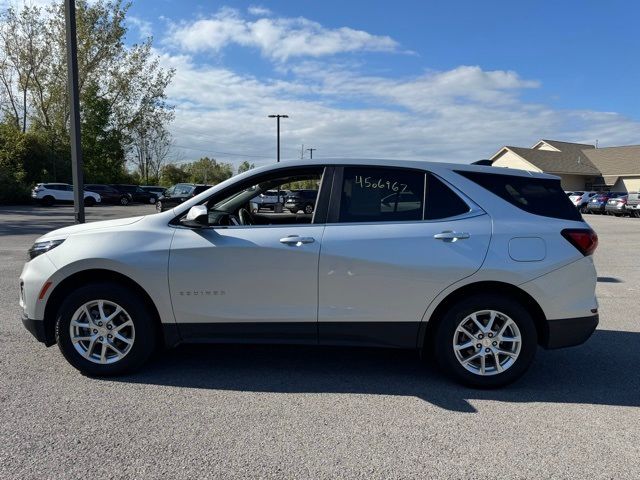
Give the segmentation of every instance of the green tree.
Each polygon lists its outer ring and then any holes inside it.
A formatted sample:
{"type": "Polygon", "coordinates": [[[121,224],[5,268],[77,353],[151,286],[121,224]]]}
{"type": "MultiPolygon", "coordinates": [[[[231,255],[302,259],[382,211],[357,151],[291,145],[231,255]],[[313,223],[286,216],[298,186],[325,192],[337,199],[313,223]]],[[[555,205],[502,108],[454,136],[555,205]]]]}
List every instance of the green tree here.
{"type": "Polygon", "coordinates": [[[92,84],[86,89],[84,102],[82,106],[82,143],[85,177],[87,182],[94,183],[107,183],[117,181],[125,175],[125,153],[122,142],[122,134],[112,124],[112,112],[110,103],[105,98],[98,96],[98,85],[92,84]]]}
{"type": "Polygon", "coordinates": [[[215,160],[208,157],[204,157],[196,161],[185,166],[185,170],[189,172],[190,180],[194,183],[217,184],[229,178],[233,175],[233,168],[231,164],[227,163],[220,163],[215,160]]]}
{"type": "Polygon", "coordinates": [[[25,142],[26,136],[13,121],[0,124],[0,203],[7,203],[28,198],[28,190],[24,182],[25,178],[25,172],[23,166],[25,157],[27,150],[25,142]]]}
{"type": "MultiPolygon", "coordinates": [[[[139,44],[129,45],[124,41],[127,31],[125,19],[131,4],[119,0],[76,0],[80,102],[86,177],[90,181],[117,181],[127,176],[126,161],[131,161],[141,178],[147,181],[158,176],[170,150],[171,138],[166,126],[173,118],[173,107],[167,103],[165,91],[175,71],[163,69],[153,51],[151,37],[139,44]]],[[[0,100],[2,120],[28,136],[21,137],[9,136],[4,141],[20,141],[11,148],[26,150],[21,167],[25,181],[40,175],[37,180],[68,181],[70,176],[69,111],[66,59],[66,38],[63,1],[57,0],[48,7],[23,6],[18,8],[8,7],[0,16],[0,100]]]]}
{"type": "Polygon", "coordinates": [[[245,172],[254,168],[255,168],[255,165],[253,163],[249,163],[249,162],[245,160],[238,166],[238,174],[245,172]]]}
{"type": "Polygon", "coordinates": [[[160,174],[160,184],[164,186],[169,186],[173,185],[177,183],[184,183],[189,181],[190,177],[189,173],[181,166],[173,164],[168,164],[163,167],[160,174]]]}

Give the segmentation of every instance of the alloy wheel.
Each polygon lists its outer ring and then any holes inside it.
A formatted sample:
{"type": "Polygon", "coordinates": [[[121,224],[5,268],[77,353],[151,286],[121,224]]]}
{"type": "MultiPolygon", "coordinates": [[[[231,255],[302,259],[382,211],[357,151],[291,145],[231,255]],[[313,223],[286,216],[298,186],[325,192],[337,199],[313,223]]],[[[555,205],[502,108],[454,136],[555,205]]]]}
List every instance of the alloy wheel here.
{"type": "Polygon", "coordinates": [[[522,347],[522,340],[520,330],[514,321],[506,314],[493,310],[482,310],[469,314],[458,324],[453,337],[453,347],[457,361],[468,371],[479,376],[496,375],[502,373],[514,365],[518,358],[522,347]]]}
{"type": "Polygon", "coordinates": [[[132,320],[128,313],[119,305],[114,302],[106,300],[92,300],[79,307],[72,317],[69,328],[70,338],[75,350],[86,359],[96,364],[113,364],[125,357],[132,349],[135,339],[135,328],[132,320]]]}

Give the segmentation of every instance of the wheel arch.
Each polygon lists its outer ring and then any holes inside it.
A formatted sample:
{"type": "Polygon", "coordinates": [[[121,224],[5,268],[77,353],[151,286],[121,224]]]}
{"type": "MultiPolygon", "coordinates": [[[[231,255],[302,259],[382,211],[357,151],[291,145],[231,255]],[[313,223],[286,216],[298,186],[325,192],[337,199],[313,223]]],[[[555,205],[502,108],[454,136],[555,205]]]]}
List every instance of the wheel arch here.
{"type": "Polygon", "coordinates": [[[45,345],[50,346],[55,344],[55,325],[57,313],[64,300],[69,293],[79,286],[98,281],[114,282],[123,285],[132,290],[143,300],[148,309],[152,314],[154,323],[157,327],[156,333],[159,345],[173,345],[179,342],[177,330],[165,328],[160,319],[160,315],[157,306],[149,295],[139,284],[129,277],[121,273],[112,270],[97,268],[80,270],[68,276],[58,284],[50,294],[46,304],[44,313],[45,345]]]}
{"type": "Polygon", "coordinates": [[[433,347],[431,343],[435,337],[434,333],[445,314],[456,301],[471,295],[487,293],[502,295],[515,299],[525,307],[532,316],[535,324],[539,343],[543,343],[548,335],[548,328],[546,316],[537,301],[529,294],[515,285],[503,282],[493,281],[482,281],[465,285],[448,294],[437,306],[429,317],[421,323],[418,335],[418,348],[422,348],[427,352],[433,352],[433,347]]]}

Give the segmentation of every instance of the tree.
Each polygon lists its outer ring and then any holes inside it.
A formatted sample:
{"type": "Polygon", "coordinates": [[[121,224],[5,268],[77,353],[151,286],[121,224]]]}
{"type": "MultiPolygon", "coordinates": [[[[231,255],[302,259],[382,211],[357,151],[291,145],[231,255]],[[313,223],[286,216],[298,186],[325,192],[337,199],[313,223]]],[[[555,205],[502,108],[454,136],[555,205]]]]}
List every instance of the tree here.
{"type": "Polygon", "coordinates": [[[108,183],[123,177],[125,173],[125,152],[123,146],[123,134],[112,125],[112,111],[108,100],[98,95],[98,85],[92,84],[86,88],[84,103],[82,105],[82,144],[84,164],[84,171],[86,180],[91,183],[108,183]]]}
{"type": "Polygon", "coordinates": [[[173,185],[179,183],[185,183],[189,181],[189,173],[181,166],[173,164],[167,164],[161,169],[160,178],[160,184],[164,186],[168,186],[173,185]]]}
{"type": "MultiPolygon", "coordinates": [[[[76,0],[79,82],[83,145],[87,178],[96,181],[117,181],[126,174],[126,160],[131,160],[141,177],[147,181],[157,176],[167,159],[172,139],[166,127],[173,118],[173,108],[167,102],[165,91],[175,71],[163,69],[153,51],[151,38],[139,44],[127,46],[125,40],[127,30],[125,20],[130,4],[119,0],[76,0]]],[[[67,180],[70,169],[69,120],[70,116],[67,85],[66,52],[66,36],[64,16],[64,2],[58,1],[44,8],[24,6],[19,9],[9,8],[0,17],[0,99],[3,118],[24,133],[29,131],[35,135],[26,138],[26,142],[37,138],[38,146],[46,147],[46,174],[53,180],[67,180]]]]}
{"type": "Polygon", "coordinates": [[[23,168],[23,164],[26,151],[25,138],[25,134],[12,122],[0,124],[0,203],[6,203],[11,201],[24,199],[27,195],[27,190],[24,184],[25,172],[23,168]]]}
{"type": "Polygon", "coordinates": [[[245,160],[238,166],[238,174],[245,172],[251,169],[255,168],[255,166],[253,163],[249,163],[249,162],[245,160]]]}
{"type": "Polygon", "coordinates": [[[216,184],[221,182],[229,178],[233,175],[233,168],[231,164],[227,163],[218,163],[215,159],[211,159],[208,157],[204,157],[196,161],[185,166],[185,168],[189,173],[191,181],[195,183],[216,184]]]}

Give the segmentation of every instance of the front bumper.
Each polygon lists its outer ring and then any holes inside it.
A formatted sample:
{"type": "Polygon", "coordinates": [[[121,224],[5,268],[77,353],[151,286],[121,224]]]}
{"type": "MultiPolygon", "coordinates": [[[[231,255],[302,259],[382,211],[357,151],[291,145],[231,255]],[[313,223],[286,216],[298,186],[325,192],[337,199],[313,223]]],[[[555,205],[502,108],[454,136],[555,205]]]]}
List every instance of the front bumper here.
{"type": "Polygon", "coordinates": [[[44,321],[40,320],[29,319],[26,315],[22,315],[22,322],[25,328],[40,342],[45,343],[48,347],[56,342],[48,336],[45,328],[44,321]]]}
{"type": "Polygon", "coordinates": [[[547,349],[555,349],[579,345],[585,342],[592,334],[595,330],[599,322],[599,314],[592,315],[594,316],[560,319],[547,321],[545,327],[541,341],[541,345],[547,349]]]}

